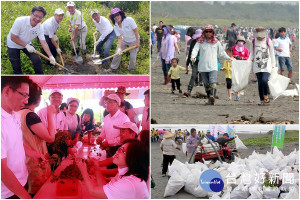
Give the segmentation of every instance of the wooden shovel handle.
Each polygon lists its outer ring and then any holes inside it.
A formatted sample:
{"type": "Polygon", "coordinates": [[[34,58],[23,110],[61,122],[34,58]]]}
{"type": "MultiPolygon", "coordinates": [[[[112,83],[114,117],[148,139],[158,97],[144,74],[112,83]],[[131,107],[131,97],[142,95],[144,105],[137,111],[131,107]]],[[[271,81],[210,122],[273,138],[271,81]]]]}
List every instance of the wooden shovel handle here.
{"type": "MultiPolygon", "coordinates": [[[[62,64],[63,67],[64,65],[64,63],[61,52],[59,54],[62,64]]],[[[59,49],[59,40],[57,40],[58,47],[59,49]]]]}
{"type": "MultiPolygon", "coordinates": [[[[131,46],[121,51],[122,55],[125,51],[126,52],[136,48],[136,45],[132,45],[134,46],[131,46]]],[[[107,57],[104,59],[102,61],[112,58],[119,55],[118,53],[112,55],[108,57],[107,57]]]]}
{"type": "MultiPolygon", "coordinates": [[[[38,51],[35,52],[35,53],[40,56],[49,61],[50,61],[52,60],[38,51]]],[[[57,66],[62,68],[65,69],[64,67],[56,62],[55,65],[57,65],[57,66]]]]}

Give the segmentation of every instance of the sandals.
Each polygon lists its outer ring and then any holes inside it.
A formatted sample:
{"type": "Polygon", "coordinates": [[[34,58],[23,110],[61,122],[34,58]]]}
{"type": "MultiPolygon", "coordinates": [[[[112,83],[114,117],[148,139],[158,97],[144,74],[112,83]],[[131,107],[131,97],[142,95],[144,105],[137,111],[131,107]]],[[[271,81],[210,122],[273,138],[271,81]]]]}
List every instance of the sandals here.
{"type": "Polygon", "coordinates": [[[267,95],[264,99],[264,103],[270,103],[270,100],[267,95]]]}
{"type": "Polygon", "coordinates": [[[262,100],[259,104],[258,102],[258,106],[264,106],[265,104],[264,100],[263,102],[262,100]]]}

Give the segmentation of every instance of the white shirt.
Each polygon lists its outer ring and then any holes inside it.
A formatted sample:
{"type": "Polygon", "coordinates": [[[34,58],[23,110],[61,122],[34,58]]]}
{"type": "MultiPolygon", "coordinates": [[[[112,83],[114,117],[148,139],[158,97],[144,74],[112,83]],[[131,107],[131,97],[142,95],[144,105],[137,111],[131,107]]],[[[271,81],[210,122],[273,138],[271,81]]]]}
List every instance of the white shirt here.
{"type": "Polygon", "coordinates": [[[104,124],[101,131],[101,135],[100,136],[107,141],[109,146],[116,146],[121,145],[120,138],[120,129],[116,129],[112,127],[115,125],[123,125],[124,122],[130,122],[130,120],[127,115],[119,110],[112,116],[109,113],[104,119],[104,124]]]}
{"type": "Polygon", "coordinates": [[[10,48],[22,49],[26,48],[17,44],[11,40],[11,33],[19,37],[20,40],[27,44],[31,43],[31,41],[37,37],[41,40],[45,40],[43,26],[41,23],[38,24],[34,27],[33,28],[30,24],[30,16],[25,16],[21,17],[18,17],[15,21],[7,37],[7,46],[10,48]]]}
{"type": "MultiPolygon", "coordinates": [[[[53,113],[54,124],[55,126],[55,131],[56,129],[63,130],[68,130],[68,124],[66,120],[66,118],[63,112],[61,111],[58,113],[53,113]]],[[[42,123],[48,128],[47,110],[47,108],[46,107],[38,111],[38,115],[41,119],[42,123]]]]}
{"type": "MultiPolygon", "coordinates": [[[[1,108],[1,159],[6,158],[8,167],[13,173],[22,186],[26,184],[28,176],[28,172],[25,161],[26,160],[24,148],[21,128],[21,124],[19,115],[15,111],[11,114],[7,113],[4,109],[1,108]]],[[[7,198],[14,195],[1,181],[1,199],[7,198]]]]}
{"type": "Polygon", "coordinates": [[[69,22],[70,21],[72,25],[80,25],[79,28],[80,29],[84,28],[86,26],[86,22],[85,24],[82,14],[81,16],[81,12],[76,9],[75,10],[74,16],[73,14],[72,16],[68,10],[66,13],[67,18],[69,18],[69,22]]]}
{"type": "Polygon", "coordinates": [[[148,189],[145,181],[141,181],[141,179],[133,175],[120,177],[124,175],[128,170],[127,166],[126,168],[122,168],[122,169],[118,168],[118,174],[113,178],[112,178],[110,182],[103,186],[103,189],[108,199],[149,199],[149,191],[148,189]]]}
{"type": "Polygon", "coordinates": [[[44,30],[44,34],[48,36],[50,37],[48,38],[53,38],[57,31],[60,25],[55,19],[56,18],[52,17],[48,19],[43,23],[44,30]]]}
{"type": "MultiPolygon", "coordinates": [[[[78,118],[76,113],[73,115],[71,115],[67,110],[66,113],[66,119],[68,126],[68,130],[72,132],[72,134],[75,134],[78,126],[78,118]]],[[[80,117],[79,116],[79,124],[81,124],[80,120],[81,121],[80,117]]]]}
{"type": "Polygon", "coordinates": [[[114,28],[117,37],[118,36],[122,36],[124,41],[128,43],[132,43],[137,41],[136,40],[135,34],[133,30],[137,28],[137,26],[133,18],[129,17],[126,17],[122,22],[122,28],[120,28],[116,21],[114,28]]]}
{"type": "Polygon", "coordinates": [[[290,57],[290,46],[292,43],[288,37],[287,36],[284,38],[280,38],[282,37],[277,38],[276,46],[277,45],[276,47],[274,43],[275,48],[279,48],[283,50],[284,51],[280,52],[278,51],[277,55],[281,57],[290,57]]]}
{"type": "Polygon", "coordinates": [[[170,138],[166,138],[168,139],[163,139],[160,145],[160,147],[163,147],[163,154],[168,155],[175,155],[175,152],[174,151],[177,146],[175,142],[170,138]]]}
{"type": "Polygon", "coordinates": [[[273,41],[274,49],[274,52],[275,56],[278,56],[278,51],[276,50],[275,49],[278,45],[278,40],[274,38],[272,41],[273,41]]]}
{"type": "Polygon", "coordinates": [[[113,30],[113,28],[109,20],[106,18],[102,16],[100,16],[100,20],[98,24],[94,19],[93,21],[96,27],[96,30],[100,32],[101,34],[98,40],[99,42],[105,39],[107,35],[109,35],[113,30]]]}

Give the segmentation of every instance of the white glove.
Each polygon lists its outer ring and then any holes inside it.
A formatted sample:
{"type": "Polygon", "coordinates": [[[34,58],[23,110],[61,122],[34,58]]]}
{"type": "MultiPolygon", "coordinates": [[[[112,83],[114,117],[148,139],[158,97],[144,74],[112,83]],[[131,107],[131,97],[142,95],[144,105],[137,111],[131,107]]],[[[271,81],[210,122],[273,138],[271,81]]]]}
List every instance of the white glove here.
{"type": "Polygon", "coordinates": [[[233,60],[230,56],[227,60],[231,62],[233,61],[233,60]]]}
{"type": "Polygon", "coordinates": [[[96,46],[101,42],[99,40],[95,42],[94,45],[95,46],[96,46]]]}
{"type": "Polygon", "coordinates": [[[196,57],[191,57],[191,59],[190,59],[192,62],[193,63],[197,62],[196,61],[196,57]]]}
{"type": "Polygon", "coordinates": [[[49,58],[52,60],[49,62],[53,65],[55,65],[56,62],[54,57],[51,55],[49,58]]]}
{"type": "Polygon", "coordinates": [[[59,55],[61,52],[62,52],[60,48],[57,48],[56,50],[59,55]]]}
{"type": "Polygon", "coordinates": [[[122,53],[122,49],[121,48],[117,48],[116,54],[117,54],[121,55],[122,53]]]}
{"type": "Polygon", "coordinates": [[[58,40],[58,38],[55,34],[53,38],[56,43],[58,40]]]}
{"type": "Polygon", "coordinates": [[[28,43],[25,47],[29,53],[35,53],[36,52],[35,48],[31,45],[29,44],[28,43]]]}

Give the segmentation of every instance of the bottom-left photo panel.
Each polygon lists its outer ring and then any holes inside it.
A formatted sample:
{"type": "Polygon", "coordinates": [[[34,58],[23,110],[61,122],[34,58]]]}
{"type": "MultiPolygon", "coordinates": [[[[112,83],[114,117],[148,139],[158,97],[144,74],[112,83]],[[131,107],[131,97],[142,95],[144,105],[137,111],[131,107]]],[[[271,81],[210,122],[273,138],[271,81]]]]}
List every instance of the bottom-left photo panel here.
{"type": "Polygon", "coordinates": [[[150,87],[149,76],[1,76],[1,198],[23,198],[52,199],[61,198],[88,199],[92,198],[103,199],[149,199],[150,168],[149,131],[150,107],[149,103],[150,87]]]}

